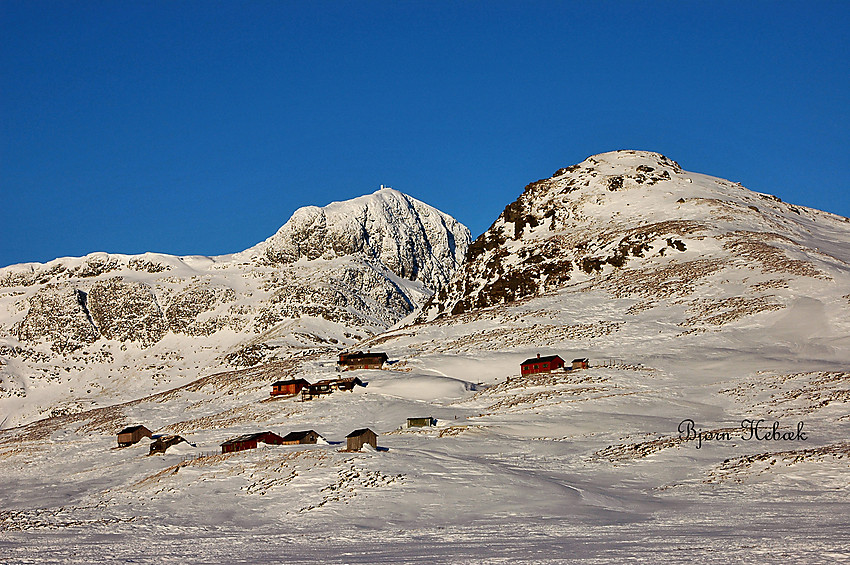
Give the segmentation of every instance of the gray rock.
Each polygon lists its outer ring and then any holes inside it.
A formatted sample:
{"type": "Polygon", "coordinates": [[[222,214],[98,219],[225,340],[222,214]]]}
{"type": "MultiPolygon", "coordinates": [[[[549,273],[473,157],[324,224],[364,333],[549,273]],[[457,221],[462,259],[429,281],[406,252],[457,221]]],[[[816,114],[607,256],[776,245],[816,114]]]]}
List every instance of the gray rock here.
{"type": "Polygon", "coordinates": [[[36,342],[49,341],[53,350],[59,353],[71,352],[97,340],[99,336],[87,309],[85,292],[65,285],[49,285],[38,290],[29,300],[29,311],[19,327],[18,337],[23,341],[36,342]]]}
{"type": "Polygon", "coordinates": [[[145,346],[152,345],[161,339],[167,330],[167,323],[153,292],[147,284],[125,281],[118,277],[98,282],[92,285],[88,298],[88,305],[92,319],[104,338],[122,341],[136,341],[145,346]]]}

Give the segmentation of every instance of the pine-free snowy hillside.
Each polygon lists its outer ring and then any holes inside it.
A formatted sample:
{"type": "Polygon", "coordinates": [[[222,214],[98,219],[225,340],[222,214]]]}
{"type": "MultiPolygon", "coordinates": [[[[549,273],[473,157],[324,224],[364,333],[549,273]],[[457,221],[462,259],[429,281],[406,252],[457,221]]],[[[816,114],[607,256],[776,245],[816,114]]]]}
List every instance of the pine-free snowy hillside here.
{"type": "Polygon", "coordinates": [[[243,367],[311,351],[341,349],[388,328],[412,312],[453,274],[469,245],[469,231],[448,215],[392,189],[384,189],[350,201],[300,209],[271,239],[239,254],[219,257],[179,257],[150,253],[136,256],[96,253],[80,258],[62,258],[43,264],[14,265],[0,270],[0,427],[7,427],[47,415],[66,414],[131,399],[185,382],[211,371],[243,367]]]}
{"type": "MultiPolygon", "coordinates": [[[[389,355],[383,368],[348,372],[368,385],[309,401],[269,396],[273,381],[336,379],[336,349],[315,347],[245,368],[201,371],[201,376],[93,409],[41,419],[0,433],[0,548],[7,562],[119,562],[374,563],[832,563],[850,560],[850,300],[850,224],[847,219],[781,202],[720,179],[689,173],[658,154],[626,151],[596,156],[530,186],[471,248],[468,261],[442,288],[416,323],[362,336],[356,347],[389,355]],[[131,424],[146,424],[154,433],[183,436],[196,447],[149,457],[147,441],[118,450],[115,433],[131,424]],[[222,441],[263,430],[281,434],[315,430],[327,443],[273,446],[221,454],[222,441]],[[589,368],[521,375],[520,364],[539,355],[589,360],[589,368]],[[380,450],[346,451],[346,435],[365,427],[377,433],[380,450]],[[408,427],[408,418],[436,421],[433,427],[408,427]]],[[[239,260],[263,269],[262,252],[239,260]]],[[[288,336],[286,322],[275,329],[278,341],[288,336]]],[[[127,348],[126,365],[144,350],[127,348]]]]}

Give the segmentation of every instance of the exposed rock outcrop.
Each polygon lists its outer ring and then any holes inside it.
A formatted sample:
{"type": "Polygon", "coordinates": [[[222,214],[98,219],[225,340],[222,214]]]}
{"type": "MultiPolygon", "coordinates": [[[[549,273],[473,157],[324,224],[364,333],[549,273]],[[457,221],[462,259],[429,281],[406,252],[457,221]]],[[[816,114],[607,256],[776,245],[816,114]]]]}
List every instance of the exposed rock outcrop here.
{"type": "Polygon", "coordinates": [[[86,305],[87,294],[78,289],[64,285],[49,285],[38,290],[29,300],[29,311],[19,327],[18,336],[20,340],[33,342],[49,341],[54,352],[61,353],[71,352],[97,340],[100,335],[93,324],[86,305]]]}
{"type": "Polygon", "coordinates": [[[145,284],[125,281],[118,277],[94,283],[88,295],[88,304],[92,319],[104,338],[122,341],[136,341],[145,346],[152,345],[161,339],[167,330],[167,324],[151,287],[145,284]]]}

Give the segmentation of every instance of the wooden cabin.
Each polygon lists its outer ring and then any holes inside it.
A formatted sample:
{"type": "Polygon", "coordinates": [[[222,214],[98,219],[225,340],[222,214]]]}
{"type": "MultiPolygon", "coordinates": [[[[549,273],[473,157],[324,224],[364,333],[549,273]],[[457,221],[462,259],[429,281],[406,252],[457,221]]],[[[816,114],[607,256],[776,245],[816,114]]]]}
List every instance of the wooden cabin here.
{"type": "Polygon", "coordinates": [[[587,358],[581,358],[572,360],[572,370],[581,369],[587,369],[589,366],[589,362],[587,358]]]}
{"type": "Polygon", "coordinates": [[[536,358],[528,359],[521,363],[521,375],[525,376],[529,374],[544,373],[550,372],[556,369],[563,368],[566,362],[558,355],[553,355],[541,357],[538,353],[536,358]]]}
{"type": "Polygon", "coordinates": [[[318,433],[313,430],[292,432],[283,437],[282,445],[312,444],[316,444],[321,437],[318,433]]]}
{"type": "Polygon", "coordinates": [[[335,389],[342,391],[352,391],[355,386],[359,386],[364,387],[366,386],[359,378],[355,377],[350,377],[346,378],[340,378],[335,381],[335,389]]]}
{"type": "Polygon", "coordinates": [[[243,435],[228,440],[221,444],[222,453],[228,453],[251,449],[256,449],[260,442],[272,445],[280,445],[284,442],[282,437],[269,431],[243,435]]]}
{"type": "Polygon", "coordinates": [[[368,444],[377,449],[377,435],[371,430],[367,428],[356,430],[347,435],[347,451],[360,451],[364,444],[368,444]]]}
{"type": "Polygon", "coordinates": [[[178,435],[164,435],[156,438],[150,445],[149,455],[160,454],[166,453],[167,449],[182,442],[188,443],[184,438],[178,435]]]}
{"type": "Polygon", "coordinates": [[[294,395],[300,393],[304,387],[310,386],[309,382],[302,378],[303,379],[297,379],[278,381],[272,384],[271,396],[286,395],[294,395]]]}
{"type": "Polygon", "coordinates": [[[436,425],[437,421],[434,417],[429,417],[425,418],[407,418],[407,428],[416,427],[431,427],[436,425]]]}
{"type": "Polygon", "coordinates": [[[134,444],[140,441],[144,437],[151,437],[152,432],[143,425],[133,425],[125,428],[118,433],[117,440],[119,447],[126,447],[134,444]]]}
{"type": "Polygon", "coordinates": [[[323,380],[305,387],[301,390],[302,400],[312,400],[312,399],[323,395],[330,394],[336,389],[336,381],[332,379],[330,380],[323,380]]]}
{"type": "Polygon", "coordinates": [[[343,353],[339,355],[339,360],[337,364],[338,370],[371,369],[380,369],[388,360],[386,353],[373,353],[369,352],[365,353],[358,351],[351,353],[343,353]]]}

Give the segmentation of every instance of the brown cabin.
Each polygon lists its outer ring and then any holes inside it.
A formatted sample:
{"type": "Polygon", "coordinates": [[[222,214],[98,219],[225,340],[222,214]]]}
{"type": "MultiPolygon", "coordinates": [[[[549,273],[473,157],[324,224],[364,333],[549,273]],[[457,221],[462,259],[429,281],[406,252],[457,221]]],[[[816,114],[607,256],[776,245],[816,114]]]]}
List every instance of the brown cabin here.
{"type": "Polygon", "coordinates": [[[429,427],[436,426],[437,422],[436,418],[430,417],[425,418],[407,418],[407,428],[416,427],[429,427]]]}
{"type": "Polygon", "coordinates": [[[166,453],[167,449],[182,442],[188,443],[184,438],[178,435],[166,435],[157,437],[150,445],[149,455],[160,454],[166,453]]]}
{"type": "Polygon", "coordinates": [[[355,377],[349,377],[345,378],[340,378],[335,381],[335,389],[342,391],[352,391],[355,386],[359,386],[364,387],[366,386],[359,378],[355,377]]]}
{"type": "Polygon", "coordinates": [[[133,425],[125,428],[118,433],[117,440],[119,447],[126,447],[134,444],[140,441],[144,437],[151,437],[152,432],[143,425],[133,425]]]}
{"type": "Polygon", "coordinates": [[[309,444],[316,444],[318,440],[321,436],[313,430],[292,432],[283,437],[283,444],[286,445],[309,444]]]}
{"type": "Polygon", "coordinates": [[[336,389],[335,380],[324,380],[308,385],[301,390],[302,400],[311,400],[316,397],[327,394],[331,394],[336,389]]]}
{"type": "Polygon", "coordinates": [[[587,369],[589,366],[589,362],[587,358],[579,358],[572,361],[572,370],[579,369],[587,369]]]}
{"type": "Polygon", "coordinates": [[[300,393],[304,387],[310,386],[309,382],[302,378],[303,379],[295,379],[282,381],[278,381],[272,384],[271,396],[286,395],[294,395],[300,393]]]}
{"type": "Polygon", "coordinates": [[[525,376],[529,374],[542,373],[550,372],[556,369],[563,368],[565,364],[564,360],[559,355],[553,355],[541,357],[538,353],[536,358],[527,359],[521,363],[521,375],[525,376]]]}
{"type": "Polygon", "coordinates": [[[348,377],[350,378],[331,379],[323,380],[305,387],[301,390],[302,400],[311,400],[315,397],[320,397],[321,395],[330,394],[336,390],[345,391],[352,391],[356,385],[364,387],[367,385],[357,377],[348,377]]]}
{"type": "Polygon", "coordinates": [[[337,364],[338,370],[371,369],[380,369],[388,360],[386,353],[373,353],[369,352],[365,353],[358,351],[353,353],[343,353],[339,355],[339,360],[337,364]]]}
{"type": "Polygon", "coordinates": [[[228,440],[221,444],[222,453],[228,453],[251,449],[256,449],[260,442],[272,445],[280,445],[284,442],[282,437],[269,431],[243,435],[228,440]]]}
{"type": "Polygon", "coordinates": [[[363,445],[368,444],[377,449],[377,435],[371,430],[367,428],[356,430],[347,435],[347,451],[360,451],[363,445]]]}

